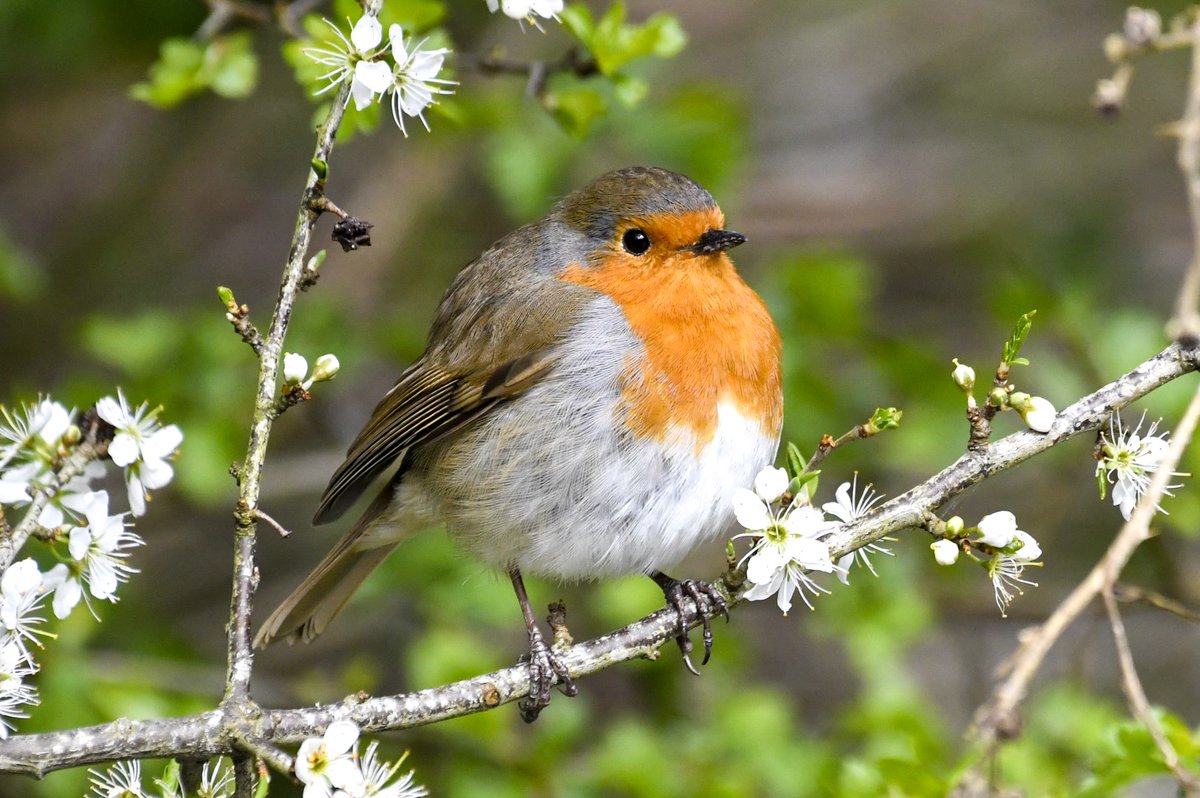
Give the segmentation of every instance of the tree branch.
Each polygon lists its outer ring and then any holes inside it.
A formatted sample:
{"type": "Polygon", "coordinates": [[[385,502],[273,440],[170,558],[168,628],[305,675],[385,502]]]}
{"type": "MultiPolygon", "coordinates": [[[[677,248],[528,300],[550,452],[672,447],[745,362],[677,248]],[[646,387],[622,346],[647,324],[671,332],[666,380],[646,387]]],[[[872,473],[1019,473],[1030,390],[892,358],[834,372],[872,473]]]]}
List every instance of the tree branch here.
{"type": "MultiPolygon", "coordinates": [[[[40,776],[54,770],[122,758],[175,757],[208,757],[237,751],[241,738],[275,745],[293,743],[321,733],[332,721],[349,717],[365,731],[393,730],[421,725],[488,710],[523,697],[528,691],[528,671],[522,664],[456,683],[400,695],[371,698],[352,696],[332,705],[291,709],[244,711],[247,707],[226,702],[211,712],[171,719],[139,721],[125,720],[88,728],[13,737],[0,743],[0,771],[40,776]]],[[[830,538],[835,558],[904,528],[920,525],[927,514],[982,480],[1026,460],[1068,438],[1097,428],[1112,413],[1168,382],[1197,370],[1197,352],[1175,343],[1125,375],[1062,410],[1048,435],[1022,431],[994,442],[986,451],[969,453],[926,482],[895,498],[830,538]]],[[[678,635],[674,610],[661,610],[615,632],[565,649],[560,655],[574,677],[583,676],[633,658],[656,658],[660,646],[678,635]]],[[[685,619],[689,629],[701,623],[695,607],[689,603],[685,619]]]]}
{"type": "Polygon", "coordinates": [[[1020,645],[1005,665],[1008,675],[985,704],[977,711],[973,736],[991,752],[1000,741],[1013,736],[1020,728],[1018,708],[1048,651],[1072,622],[1106,587],[1115,583],[1121,571],[1139,544],[1149,537],[1149,523],[1161,498],[1165,487],[1194,432],[1200,413],[1200,389],[1194,395],[1172,438],[1170,447],[1129,520],[1124,524],[1101,560],[1043,624],[1026,631],[1022,636],[1020,645]]]}

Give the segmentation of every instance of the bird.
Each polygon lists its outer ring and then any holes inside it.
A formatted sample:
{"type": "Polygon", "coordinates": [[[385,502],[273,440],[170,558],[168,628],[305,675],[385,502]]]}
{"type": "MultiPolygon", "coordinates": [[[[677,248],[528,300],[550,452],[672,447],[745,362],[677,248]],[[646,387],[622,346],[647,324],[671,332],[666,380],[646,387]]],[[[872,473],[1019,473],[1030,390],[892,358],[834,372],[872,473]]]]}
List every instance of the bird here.
{"type": "Polygon", "coordinates": [[[728,254],[747,238],[725,227],[725,216],[710,193],[685,175],[649,165],[611,171],[555,203],[544,217],[503,237],[458,273],[438,307],[424,352],[401,376],[378,404],[329,481],[312,520],[319,525],[339,519],[384,472],[395,469],[373,501],[322,561],[262,624],[255,641],[259,648],[276,639],[309,641],[322,632],[372,570],[407,538],[440,522],[460,549],[511,579],[528,632],[529,693],[518,704],[523,719],[533,721],[547,704],[555,682],[566,695],[577,694],[571,674],[540,632],[524,583],[527,574],[567,583],[642,573],[654,579],[679,617],[679,646],[692,672],[684,608],[690,598],[701,611],[706,664],[712,649],[710,616],[729,614],[723,595],[705,580],[676,579],[665,574],[696,547],[734,531],[731,495],[776,457],[782,421],[781,336],[763,300],[740,277],[728,254]]]}

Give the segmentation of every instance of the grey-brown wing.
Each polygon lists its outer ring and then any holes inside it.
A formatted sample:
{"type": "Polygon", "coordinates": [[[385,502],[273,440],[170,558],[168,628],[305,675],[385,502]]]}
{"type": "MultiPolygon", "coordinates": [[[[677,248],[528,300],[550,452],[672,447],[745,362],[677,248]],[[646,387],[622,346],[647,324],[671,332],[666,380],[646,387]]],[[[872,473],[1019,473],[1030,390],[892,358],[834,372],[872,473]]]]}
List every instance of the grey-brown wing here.
{"type": "Polygon", "coordinates": [[[357,499],[371,482],[410,447],[435,440],[457,429],[499,403],[528,389],[552,369],[558,348],[550,346],[513,358],[496,367],[461,377],[420,361],[407,370],[375,409],[370,419],[348,450],[346,459],[332,476],[313,519],[314,525],[336,520],[357,499]]]}

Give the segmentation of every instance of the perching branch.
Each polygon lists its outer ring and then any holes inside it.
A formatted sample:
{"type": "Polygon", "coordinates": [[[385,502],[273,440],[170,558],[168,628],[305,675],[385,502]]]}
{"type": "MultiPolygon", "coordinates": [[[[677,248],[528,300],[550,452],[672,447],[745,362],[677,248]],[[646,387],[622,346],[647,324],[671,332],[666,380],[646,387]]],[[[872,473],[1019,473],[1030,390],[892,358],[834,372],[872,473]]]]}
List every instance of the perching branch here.
{"type": "MultiPolygon", "coordinates": [[[[529,685],[527,668],[518,665],[456,683],[405,694],[372,698],[350,697],[330,706],[269,710],[227,700],[210,712],[171,719],[138,721],[124,720],[88,728],[13,737],[0,744],[0,772],[40,775],[55,770],[123,758],[216,756],[241,749],[240,740],[252,739],[270,745],[294,743],[319,734],[334,720],[350,718],[365,731],[402,729],[492,709],[525,696],[529,685]]],[[[828,539],[835,558],[908,527],[919,526],[927,515],[978,482],[1031,458],[1070,437],[1096,429],[1109,415],[1171,381],[1197,370],[1197,351],[1175,343],[1121,377],[1062,410],[1049,434],[1021,431],[994,442],[986,451],[969,453],[927,481],[882,506],[828,539]]],[[[574,677],[580,677],[634,658],[656,658],[660,646],[678,636],[674,610],[664,609],[603,637],[569,647],[560,655],[574,677]]],[[[687,603],[686,621],[689,629],[701,624],[695,606],[687,603]]],[[[724,593],[735,579],[717,582],[724,593]]]]}

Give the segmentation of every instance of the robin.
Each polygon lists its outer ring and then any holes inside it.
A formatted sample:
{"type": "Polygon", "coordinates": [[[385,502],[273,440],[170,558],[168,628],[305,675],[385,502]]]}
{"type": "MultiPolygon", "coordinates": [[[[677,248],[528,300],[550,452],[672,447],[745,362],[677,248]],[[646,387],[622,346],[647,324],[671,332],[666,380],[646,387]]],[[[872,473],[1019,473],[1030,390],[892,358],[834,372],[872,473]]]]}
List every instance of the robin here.
{"type": "Polygon", "coordinates": [[[339,518],[380,474],[397,463],[397,470],[358,521],[263,625],[255,641],[261,646],[277,638],[310,640],[323,631],[371,571],[406,538],[441,521],[460,547],[510,577],[528,628],[530,691],[518,706],[529,722],[547,705],[556,679],[568,695],[576,694],[570,674],[540,633],[521,575],[572,581],[637,573],[651,576],[680,616],[680,647],[693,673],[683,613],[688,598],[702,609],[706,663],[711,652],[710,614],[728,613],[719,592],[700,580],[677,580],[664,574],[700,543],[729,534],[734,523],[730,494],[775,457],[782,419],[780,335],[761,298],[739,277],[727,253],[747,239],[725,228],[725,217],[710,194],[689,178],[661,168],[631,167],[606,174],[558,202],[544,218],[513,231],[460,271],[439,306],[425,351],[380,402],[328,483],[313,524],[339,518]]]}

